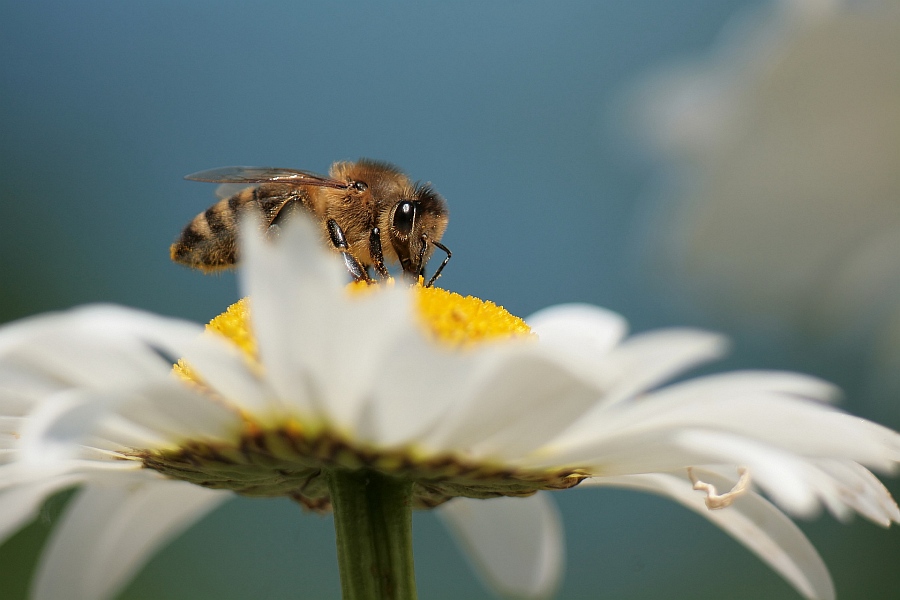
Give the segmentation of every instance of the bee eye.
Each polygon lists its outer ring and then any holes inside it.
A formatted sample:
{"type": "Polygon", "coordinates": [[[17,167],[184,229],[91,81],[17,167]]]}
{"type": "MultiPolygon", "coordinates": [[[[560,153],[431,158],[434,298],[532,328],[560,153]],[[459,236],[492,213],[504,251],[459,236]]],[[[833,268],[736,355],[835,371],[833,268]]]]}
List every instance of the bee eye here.
{"type": "Polygon", "coordinates": [[[356,191],[361,192],[367,190],[367,184],[363,182],[359,181],[353,181],[355,182],[351,182],[351,187],[355,189],[356,191]]]}
{"type": "Polygon", "coordinates": [[[416,211],[414,203],[409,201],[403,201],[398,203],[394,212],[392,220],[392,224],[395,230],[400,234],[405,236],[410,234],[413,228],[416,211]]]}

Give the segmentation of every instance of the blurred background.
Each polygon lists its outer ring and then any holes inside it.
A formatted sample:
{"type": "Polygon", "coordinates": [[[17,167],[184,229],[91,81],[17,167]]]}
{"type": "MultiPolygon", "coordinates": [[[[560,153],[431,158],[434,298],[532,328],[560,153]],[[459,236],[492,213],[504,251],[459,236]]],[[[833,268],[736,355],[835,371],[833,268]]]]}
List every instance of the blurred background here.
{"type": "MultiPolygon", "coordinates": [[[[232,164],[280,166],[326,172],[332,161],[368,157],[394,162],[416,179],[431,181],[449,201],[452,220],[444,241],[455,253],[440,285],[497,302],[520,316],[559,302],[588,301],[624,313],[635,331],[678,324],[723,330],[734,339],[734,353],[713,368],[799,369],[837,382],[846,392],[844,408],[898,429],[900,424],[900,21],[896,3],[813,0],[707,0],[415,2],[143,2],[1,2],[0,10],[0,322],[89,302],[114,302],[205,322],[238,297],[233,274],[205,276],[168,262],[168,246],[191,218],[214,202],[214,185],[183,181],[185,173],[232,164]]],[[[795,592],[723,532],[671,502],[630,492],[581,490],[557,495],[566,523],[568,567],[559,598],[798,598],[795,592]]],[[[234,499],[157,555],[123,593],[125,599],[327,598],[340,596],[331,519],[304,514],[288,501],[234,499]]],[[[842,598],[895,598],[900,585],[900,534],[859,520],[847,527],[826,516],[802,526],[826,560],[842,598]]],[[[415,515],[416,563],[422,598],[489,598],[433,514],[415,515]]],[[[0,547],[0,598],[24,599],[35,559],[66,497],[50,500],[40,519],[0,547]]]]}

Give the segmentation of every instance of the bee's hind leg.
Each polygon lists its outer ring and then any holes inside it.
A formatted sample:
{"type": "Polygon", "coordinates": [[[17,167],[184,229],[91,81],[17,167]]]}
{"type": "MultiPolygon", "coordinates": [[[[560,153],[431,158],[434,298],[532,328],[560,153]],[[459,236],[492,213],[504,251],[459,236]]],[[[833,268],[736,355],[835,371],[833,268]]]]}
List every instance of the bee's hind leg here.
{"type": "Polygon", "coordinates": [[[346,267],[349,272],[355,281],[364,281],[371,284],[373,281],[361,263],[351,254],[343,231],[334,219],[329,219],[326,224],[331,241],[335,248],[341,252],[346,267]]]}

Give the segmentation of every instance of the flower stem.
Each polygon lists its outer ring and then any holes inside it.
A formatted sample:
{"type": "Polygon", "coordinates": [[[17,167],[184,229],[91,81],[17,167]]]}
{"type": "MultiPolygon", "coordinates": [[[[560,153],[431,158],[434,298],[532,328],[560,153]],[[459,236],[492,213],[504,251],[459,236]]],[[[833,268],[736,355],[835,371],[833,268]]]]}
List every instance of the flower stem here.
{"type": "Polygon", "coordinates": [[[412,547],[411,498],[412,483],[367,470],[348,470],[336,469],[329,472],[329,487],[334,516],[343,600],[415,600],[417,596],[415,582],[412,547]]]}

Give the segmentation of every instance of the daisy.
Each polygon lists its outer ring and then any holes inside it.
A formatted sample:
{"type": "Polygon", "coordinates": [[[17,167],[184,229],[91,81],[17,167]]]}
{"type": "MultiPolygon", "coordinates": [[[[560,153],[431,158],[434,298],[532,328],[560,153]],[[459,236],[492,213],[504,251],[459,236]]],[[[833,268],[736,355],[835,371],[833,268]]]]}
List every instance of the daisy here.
{"type": "Polygon", "coordinates": [[[324,251],[308,222],[298,220],[273,241],[263,240],[245,223],[241,287],[248,297],[212,322],[206,336],[197,325],[112,306],[89,307],[23,321],[0,329],[0,406],[5,424],[0,478],[0,532],[8,535],[33,518],[47,494],[80,485],[43,553],[31,594],[36,598],[107,598],[113,596],[160,546],[230,495],[287,496],[311,511],[334,511],[344,598],[415,598],[410,510],[437,508],[488,582],[503,594],[543,598],[554,591],[563,565],[561,526],[549,492],[583,484],[639,489],[667,496],[702,514],[747,546],[808,598],[833,598],[835,591],[821,558],[788,516],[812,516],[823,507],[842,520],[856,512],[884,526],[900,519],[896,505],[869,468],[889,473],[900,459],[900,434],[829,407],[836,390],[820,380],[789,373],[730,373],[659,386],[688,368],[721,355],[725,346],[720,336],[680,328],[626,337],[626,324],[620,316],[583,304],[555,307],[534,316],[529,325],[493,304],[436,289],[395,285],[346,288],[340,263],[324,251]]]}

